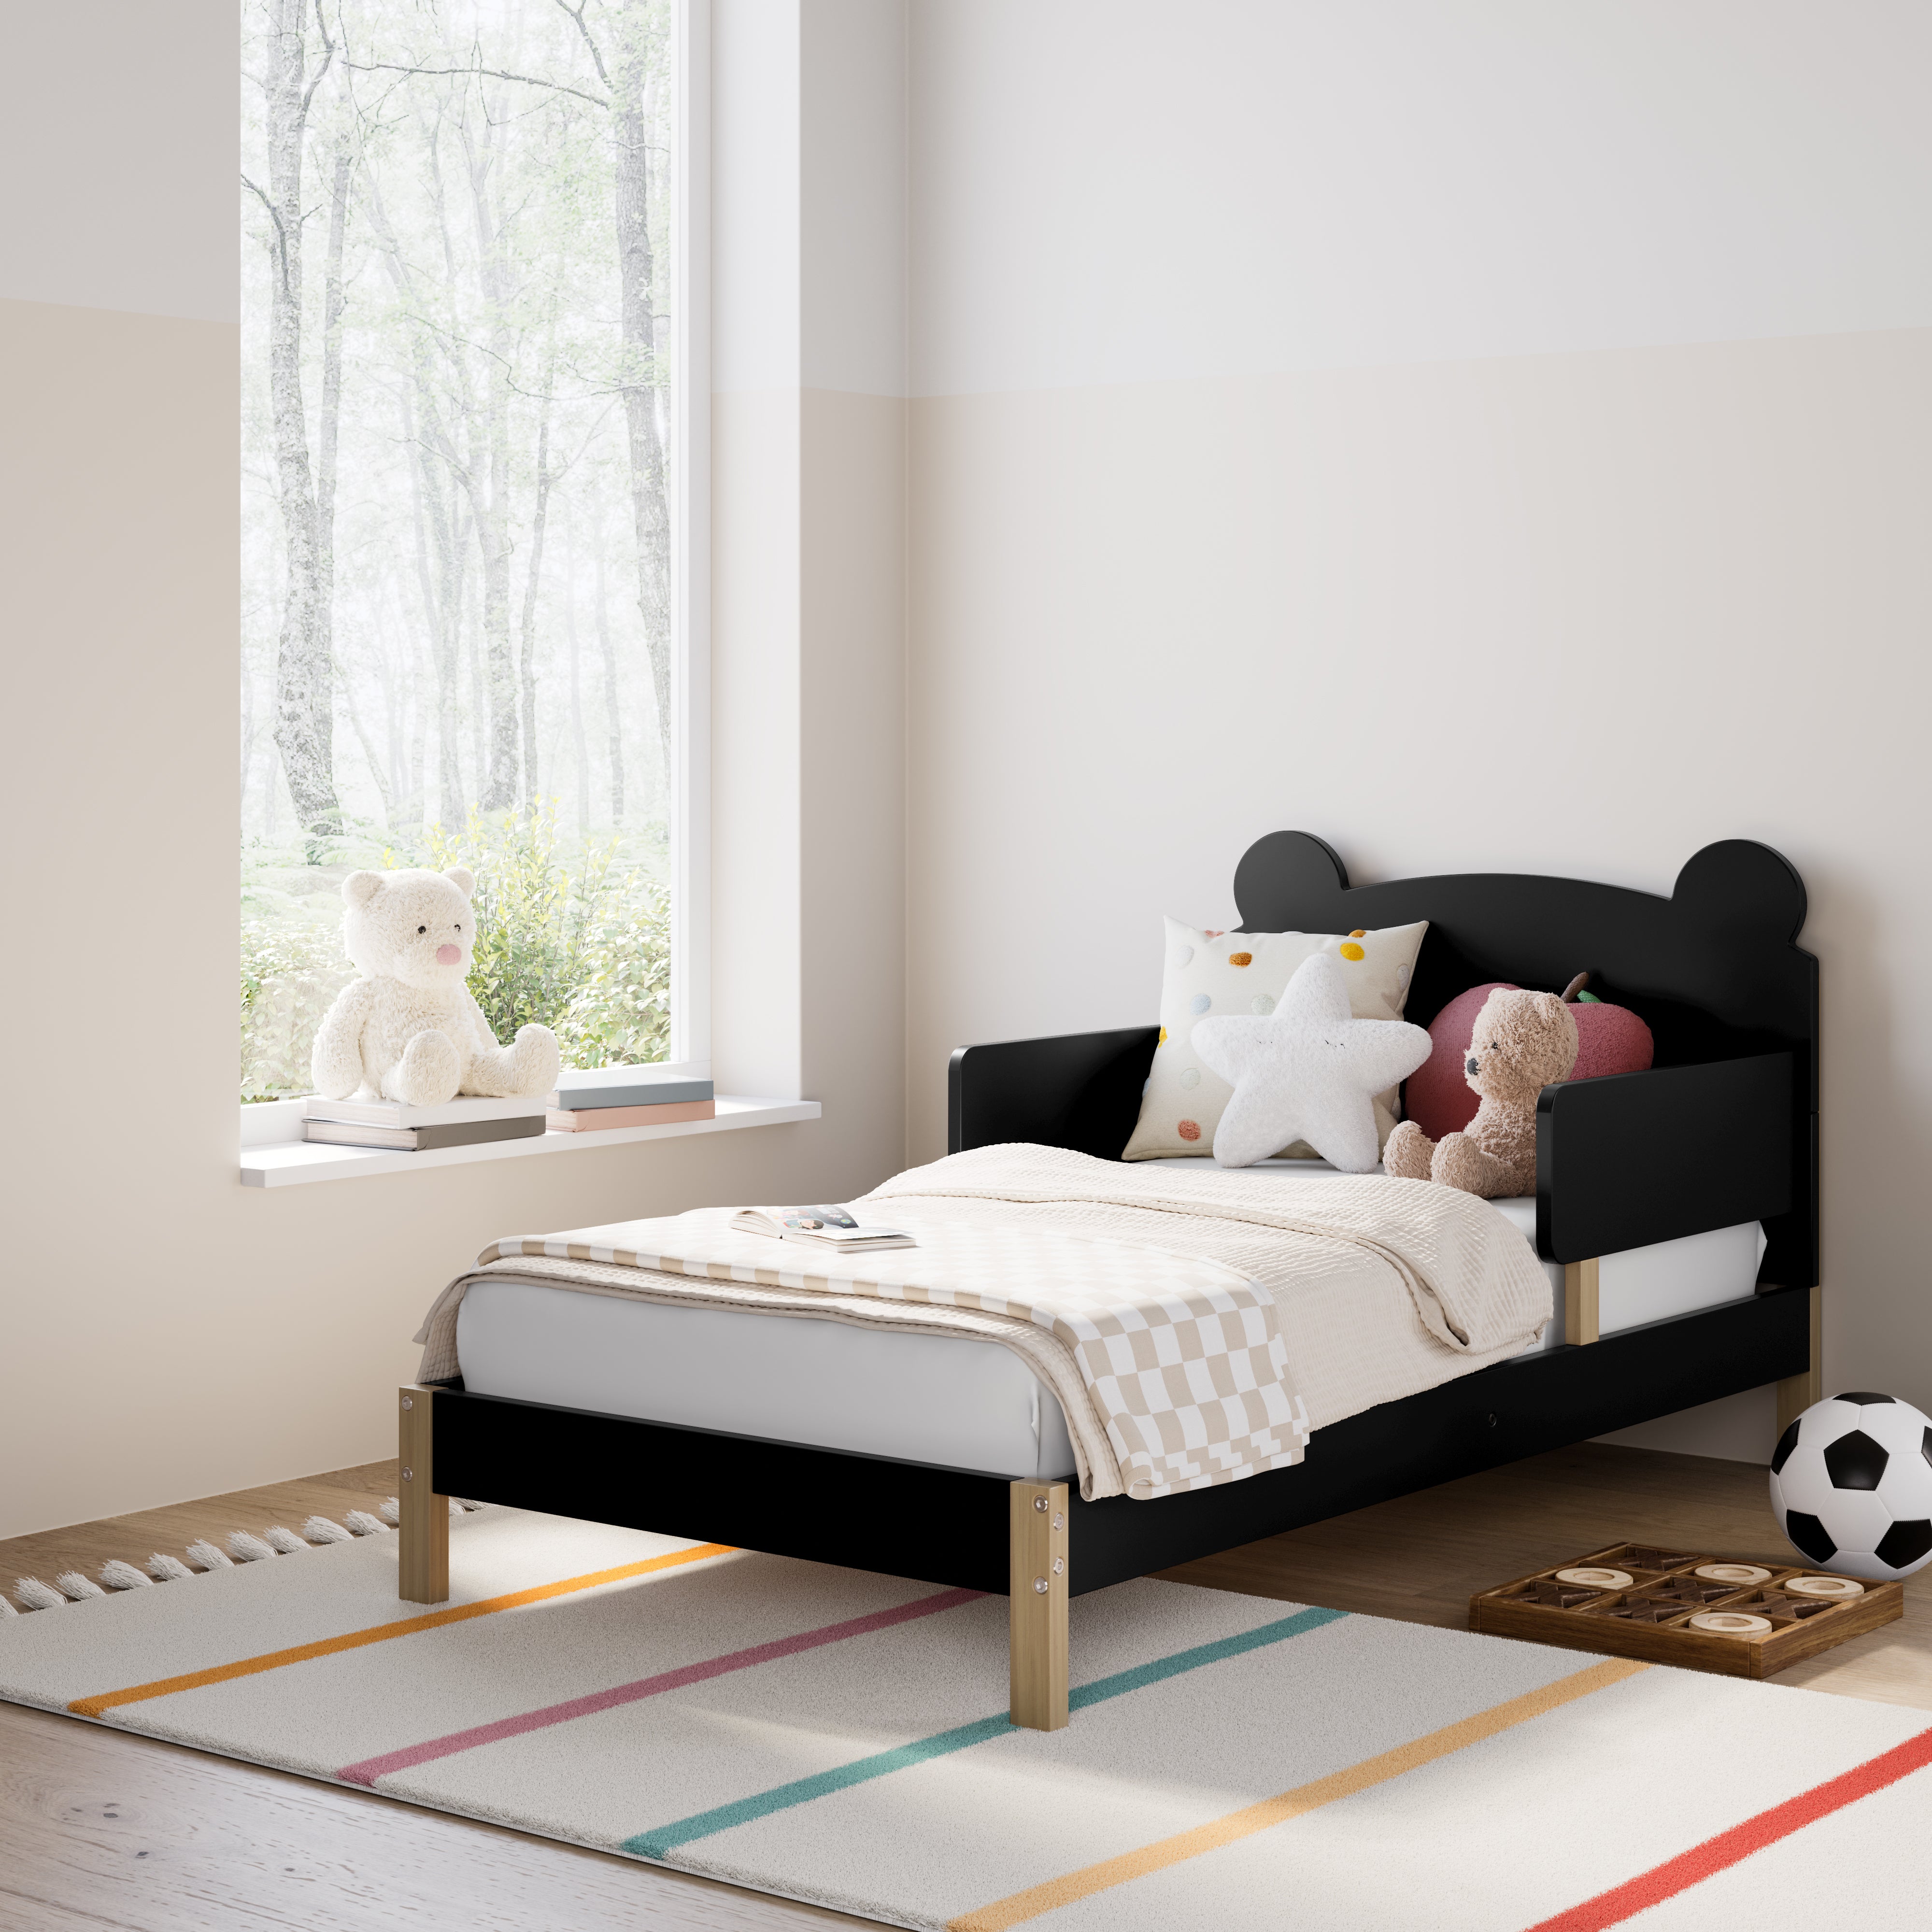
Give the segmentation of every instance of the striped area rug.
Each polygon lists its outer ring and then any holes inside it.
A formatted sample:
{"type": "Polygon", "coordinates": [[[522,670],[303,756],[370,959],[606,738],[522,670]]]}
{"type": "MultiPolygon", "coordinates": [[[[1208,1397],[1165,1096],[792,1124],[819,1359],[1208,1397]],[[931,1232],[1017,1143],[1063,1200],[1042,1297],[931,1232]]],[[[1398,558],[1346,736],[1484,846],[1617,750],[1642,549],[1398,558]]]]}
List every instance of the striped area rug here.
{"type": "Polygon", "coordinates": [[[1074,1602],[1072,1724],[1051,1736],[1013,1730],[1006,1718],[1004,1599],[492,1508],[452,1524],[452,1603],[426,1612],[397,1602],[394,1537],[370,1538],[0,1621],[0,1696],[906,1926],[984,1932],[1036,1924],[1054,1932],[1322,1932],[1383,1926],[1509,1932],[1810,1922],[1818,1912],[1869,1932],[1932,1918],[1932,1734],[1922,1712],[1147,1580],[1074,1602]]]}

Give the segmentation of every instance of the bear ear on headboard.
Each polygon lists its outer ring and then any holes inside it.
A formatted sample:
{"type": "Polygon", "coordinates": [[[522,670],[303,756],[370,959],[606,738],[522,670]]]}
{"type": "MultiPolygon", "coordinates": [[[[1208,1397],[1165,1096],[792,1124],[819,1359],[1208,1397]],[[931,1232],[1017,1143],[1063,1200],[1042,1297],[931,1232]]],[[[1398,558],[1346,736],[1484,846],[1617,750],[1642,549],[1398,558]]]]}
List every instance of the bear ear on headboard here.
{"type": "Polygon", "coordinates": [[[1303,831],[1284,831],[1264,836],[1248,848],[1237,866],[1233,891],[1244,930],[1254,932],[1321,931],[1333,928],[1340,898],[1349,886],[1342,860],[1323,839],[1303,831]]]}
{"type": "Polygon", "coordinates": [[[1755,841],[1732,838],[1708,844],[1692,856],[1680,870],[1671,896],[1673,908],[1703,926],[1727,931],[1750,931],[1786,941],[1795,941],[1805,920],[1808,905],[1804,884],[1795,868],[1776,850],[1755,841]]]}

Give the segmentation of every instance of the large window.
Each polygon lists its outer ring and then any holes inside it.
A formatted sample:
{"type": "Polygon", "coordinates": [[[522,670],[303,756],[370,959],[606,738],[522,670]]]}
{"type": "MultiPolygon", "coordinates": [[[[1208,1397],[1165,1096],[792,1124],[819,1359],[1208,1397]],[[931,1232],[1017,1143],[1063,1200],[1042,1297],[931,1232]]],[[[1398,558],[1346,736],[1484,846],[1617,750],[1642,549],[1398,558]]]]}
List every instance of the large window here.
{"type": "Polygon", "coordinates": [[[253,1100],[305,1093],[313,1030],[352,968],[341,951],[340,880],[355,868],[463,863],[477,872],[480,942],[472,987],[501,1038],[532,1018],[554,1026],[574,1065],[661,1060],[670,1054],[679,760],[674,134],[679,10],[671,0],[245,0],[243,9],[243,628],[241,675],[242,1096],[253,1100]]]}

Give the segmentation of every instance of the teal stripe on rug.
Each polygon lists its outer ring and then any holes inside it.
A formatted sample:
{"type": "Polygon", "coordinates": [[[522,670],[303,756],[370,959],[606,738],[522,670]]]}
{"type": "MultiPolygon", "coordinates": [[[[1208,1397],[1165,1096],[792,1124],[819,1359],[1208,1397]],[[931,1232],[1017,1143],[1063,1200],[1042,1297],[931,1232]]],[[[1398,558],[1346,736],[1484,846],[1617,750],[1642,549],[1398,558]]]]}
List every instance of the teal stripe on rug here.
{"type": "MultiPolygon", "coordinates": [[[[778,1786],[645,1832],[625,1840],[619,1849],[639,1856],[662,1861],[679,1846],[758,1820],[913,1766],[1006,1735],[1018,1728],[1002,1712],[778,1786]]],[[[1347,1612],[1312,1607],[1250,1630],[1172,1654],[1070,1690],[1069,1712],[1076,1712],[1195,1670],[1310,1632],[1345,1618],[1347,1612]]]]}

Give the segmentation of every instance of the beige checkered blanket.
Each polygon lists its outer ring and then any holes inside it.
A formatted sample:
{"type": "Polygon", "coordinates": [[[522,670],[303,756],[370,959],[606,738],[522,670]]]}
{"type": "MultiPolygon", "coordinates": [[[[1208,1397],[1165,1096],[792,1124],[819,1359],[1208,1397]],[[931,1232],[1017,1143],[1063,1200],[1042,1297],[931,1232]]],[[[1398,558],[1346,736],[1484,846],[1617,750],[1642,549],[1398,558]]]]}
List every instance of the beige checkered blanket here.
{"type": "Polygon", "coordinates": [[[425,1380],[457,1372],[456,1311],[470,1282],[507,1274],[577,1290],[975,1336],[1012,1348],[1061,1401],[1076,1452],[1083,1496],[1150,1498],[1229,1480],[1300,1460],[1308,1433],[1307,1411],[1293,1383],[1269,1280],[1342,1265],[1395,1271],[1431,1337],[1455,1352],[1492,1358],[1498,1346],[1532,1335],[1547,1312],[1547,1286],[1527,1244],[1486,1205],[1453,1190],[1377,1178],[1298,1181],[1292,1193],[1265,1174],[1131,1168],[1059,1150],[1022,1145],[975,1150],[898,1176],[867,1198],[892,1202],[890,1218],[916,1233],[916,1248],[842,1258],[730,1229],[728,1209],[496,1242],[440,1295],[419,1333],[425,1380]]]}

